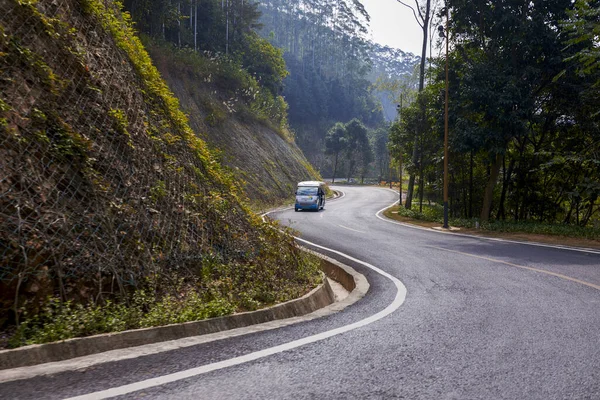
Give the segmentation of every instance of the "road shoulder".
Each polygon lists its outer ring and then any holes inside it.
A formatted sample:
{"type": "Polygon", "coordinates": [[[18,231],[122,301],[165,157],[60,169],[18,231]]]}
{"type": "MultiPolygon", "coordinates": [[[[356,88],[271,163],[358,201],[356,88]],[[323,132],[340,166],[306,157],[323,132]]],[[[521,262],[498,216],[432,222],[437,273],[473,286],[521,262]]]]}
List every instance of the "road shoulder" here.
{"type": "Polygon", "coordinates": [[[390,213],[391,206],[381,213],[381,219],[396,223],[410,227],[435,231],[448,234],[487,239],[534,245],[542,245],[550,247],[573,249],[574,250],[597,252],[600,251],[600,241],[591,239],[575,238],[562,236],[512,232],[496,232],[479,229],[469,228],[460,228],[448,230],[442,229],[439,223],[415,220],[410,218],[396,215],[390,213]]]}
{"type": "Polygon", "coordinates": [[[67,371],[84,369],[94,365],[164,352],[214,341],[277,328],[326,316],[342,310],[362,298],[368,290],[369,285],[364,276],[348,266],[315,252],[305,249],[319,256],[322,261],[322,267],[327,277],[324,284],[314,289],[302,298],[257,311],[189,323],[139,330],[132,333],[147,342],[136,345],[126,345],[118,335],[131,335],[132,331],[88,337],[9,350],[0,351],[0,383],[67,371]],[[70,348],[75,340],[83,344],[83,350],[91,352],[80,356],[57,360],[48,355],[47,348],[54,347],[54,352],[62,350],[69,355],[73,354],[70,348]],[[187,335],[165,340],[168,335],[158,333],[166,329],[180,334],[188,332],[187,335]],[[194,324],[204,326],[208,333],[198,334],[198,329],[184,329],[194,324]],[[98,351],[101,347],[99,343],[111,343],[111,339],[116,347],[98,351]],[[330,286],[330,281],[335,281],[335,290],[330,286]],[[264,322],[265,316],[273,319],[264,322]]]}

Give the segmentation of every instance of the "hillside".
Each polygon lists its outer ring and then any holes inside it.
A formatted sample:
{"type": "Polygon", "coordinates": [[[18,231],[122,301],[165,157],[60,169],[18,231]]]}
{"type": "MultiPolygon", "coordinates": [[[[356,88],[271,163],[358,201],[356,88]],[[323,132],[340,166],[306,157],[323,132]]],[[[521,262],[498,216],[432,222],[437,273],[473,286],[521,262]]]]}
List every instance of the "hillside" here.
{"type": "Polygon", "coordinates": [[[196,137],[179,105],[158,73],[137,36],[111,1],[91,0],[64,0],[44,2],[9,0],[0,6],[0,166],[0,330],[20,325],[19,340],[14,345],[129,328],[225,314],[296,297],[314,285],[317,276],[315,264],[297,251],[291,238],[264,223],[241,202],[240,183],[224,170],[204,141],[196,137]],[[113,313],[106,319],[105,308],[113,313]]]}
{"type": "Polygon", "coordinates": [[[202,56],[181,52],[170,46],[158,45],[149,41],[147,47],[154,62],[171,89],[178,98],[182,108],[189,117],[190,124],[194,131],[209,143],[211,147],[217,149],[221,157],[221,162],[228,167],[240,182],[244,182],[243,189],[252,202],[259,205],[279,203],[293,195],[295,185],[298,181],[314,179],[319,177],[297,146],[286,127],[277,127],[268,120],[261,120],[248,110],[243,101],[234,96],[227,96],[215,79],[208,82],[210,73],[195,67],[202,56]]]}
{"type": "Polygon", "coordinates": [[[331,176],[333,160],[325,154],[325,135],[338,122],[346,123],[355,118],[370,128],[377,128],[385,122],[379,103],[372,92],[372,83],[367,79],[371,66],[369,55],[370,46],[367,39],[368,15],[359,1],[343,0],[334,2],[320,1],[277,1],[259,2],[261,30],[260,35],[282,51],[289,73],[282,81],[282,94],[290,106],[289,121],[297,136],[297,143],[311,163],[324,175],[331,176]]]}
{"type": "MultiPolygon", "coordinates": [[[[402,94],[406,100],[410,92],[416,90],[418,84],[418,80],[415,74],[419,63],[420,57],[402,50],[380,45],[376,43],[370,43],[370,48],[369,55],[372,62],[372,68],[369,74],[369,81],[377,87],[374,94],[381,103],[386,121],[392,121],[397,118],[398,114],[397,106],[399,103],[398,95],[402,94]]],[[[407,105],[406,101],[403,105],[407,105]]]]}

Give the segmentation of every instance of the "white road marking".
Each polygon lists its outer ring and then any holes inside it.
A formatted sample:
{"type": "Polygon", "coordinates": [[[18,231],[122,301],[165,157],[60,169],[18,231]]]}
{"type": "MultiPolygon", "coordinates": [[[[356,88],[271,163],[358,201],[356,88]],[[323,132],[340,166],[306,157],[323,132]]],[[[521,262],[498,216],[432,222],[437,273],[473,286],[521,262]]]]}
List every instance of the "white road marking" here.
{"type": "Polygon", "coordinates": [[[398,200],[394,204],[379,211],[376,215],[376,217],[385,222],[394,224],[414,229],[441,234],[464,237],[475,239],[508,243],[532,246],[541,247],[564,250],[593,254],[600,254],[600,250],[584,248],[580,248],[558,245],[553,245],[535,242],[527,242],[511,240],[507,239],[495,238],[457,233],[455,232],[447,232],[400,222],[392,220],[386,217],[380,216],[384,211],[398,203],[398,200]]]}
{"type": "Polygon", "coordinates": [[[198,367],[126,385],[71,398],[66,400],[81,400],[104,399],[123,395],[185,379],[218,370],[246,363],[313,343],[360,328],[375,322],[385,317],[395,311],[404,303],[407,292],[406,288],[400,280],[386,272],[370,264],[338,251],[324,247],[300,238],[295,238],[299,241],[306,243],[312,246],[341,256],[349,260],[364,266],[391,280],[396,287],[397,291],[395,298],[385,309],[369,317],[348,325],[280,345],[219,362],[205,365],[198,367]]]}
{"type": "Polygon", "coordinates": [[[509,262],[493,258],[487,257],[465,252],[434,246],[426,246],[428,247],[439,250],[453,253],[471,257],[481,259],[514,267],[527,270],[545,274],[557,277],[562,279],[567,280],[591,287],[595,289],[600,290],[600,286],[592,283],[575,278],[562,274],[542,269],[532,267],[524,266],[509,262]]]}
{"type": "Polygon", "coordinates": [[[341,195],[330,200],[334,200],[343,199],[341,198],[345,197],[345,192],[341,190],[335,190],[341,193],[341,195]]]}
{"type": "Polygon", "coordinates": [[[339,227],[355,232],[361,233],[365,233],[365,232],[353,229],[342,225],[338,225],[339,227]]]}

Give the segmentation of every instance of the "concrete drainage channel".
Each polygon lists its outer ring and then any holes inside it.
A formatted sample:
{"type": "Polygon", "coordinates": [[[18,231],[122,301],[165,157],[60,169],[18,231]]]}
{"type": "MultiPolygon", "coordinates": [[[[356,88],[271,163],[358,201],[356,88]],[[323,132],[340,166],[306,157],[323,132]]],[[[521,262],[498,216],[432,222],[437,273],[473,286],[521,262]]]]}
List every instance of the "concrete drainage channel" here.
{"type": "MultiPolygon", "coordinates": [[[[328,315],[341,310],[357,301],[365,295],[369,287],[365,277],[351,268],[323,255],[305,249],[321,258],[321,268],[327,277],[322,284],[301,298],[256,311],[199,321],[152,328],[148,328],[86,337],[45,344],[27,346],[15,349],[0,351],[0,382],[26,377],[21,372],[27,370],[29,375],[35,373],[31,366],[48,363],[59,364],[59,361],[68,360],[116,350],[193,337],[201,335],[208,337],[215,333],[229,330],[238,331],[234,336],[250,332],[271,329],[328,315]],[[336,302],[336,295],[329,280],[335,280],[334,286],[340,286],[350,294],[336,302]],[[244,333],[244,327],[252,328],[244,333]]],[[[168,346],[156,352],[164,351],[168,346]]],[[[217,337],[213,341],[223,337],[217,337]]]]}

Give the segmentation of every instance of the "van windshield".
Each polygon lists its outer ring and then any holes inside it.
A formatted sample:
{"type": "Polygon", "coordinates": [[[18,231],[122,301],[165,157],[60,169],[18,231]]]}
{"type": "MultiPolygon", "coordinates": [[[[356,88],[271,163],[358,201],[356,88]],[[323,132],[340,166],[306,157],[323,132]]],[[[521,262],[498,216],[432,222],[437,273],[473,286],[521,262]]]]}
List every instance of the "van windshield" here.
{"type": "Polygon", "coordinates": [[[297,195],[307,196],[308,195],[317,195],[318,193],[318,188],[316,187],[298,187],[297,190],[297,195]]]}

